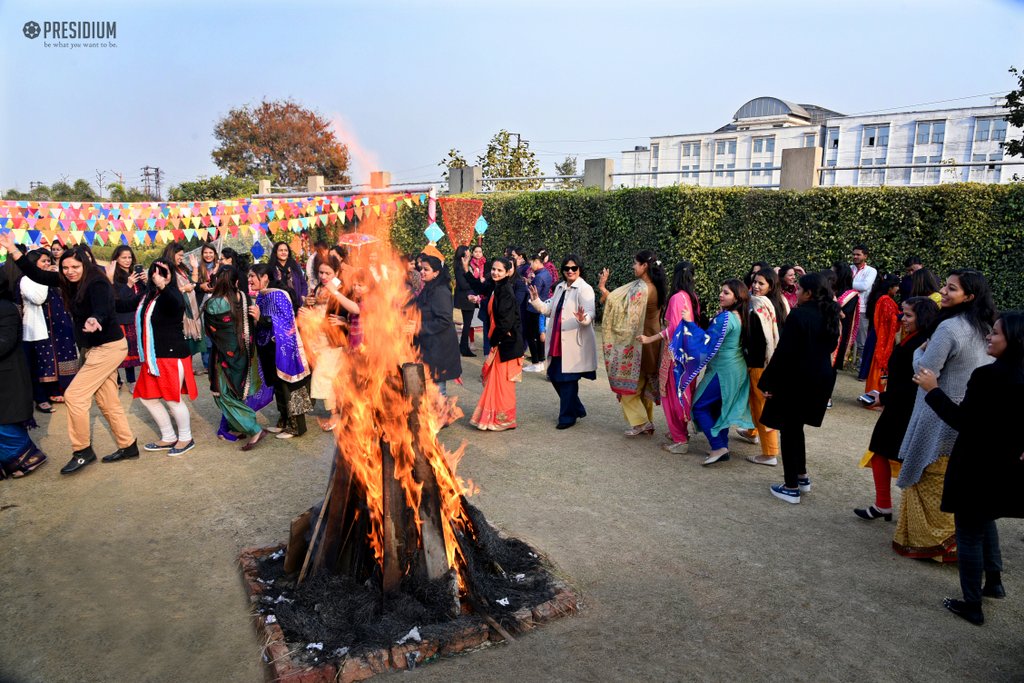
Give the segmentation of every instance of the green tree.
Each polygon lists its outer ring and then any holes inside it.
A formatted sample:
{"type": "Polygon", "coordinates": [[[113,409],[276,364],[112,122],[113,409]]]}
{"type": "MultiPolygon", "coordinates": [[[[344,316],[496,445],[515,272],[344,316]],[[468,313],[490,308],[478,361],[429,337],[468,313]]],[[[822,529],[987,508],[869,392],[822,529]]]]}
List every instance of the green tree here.
{"type": "MultiPolygon", "coordinates": [[[[1014,66],[1008,70],[1018,80],[1018,87],[1007,94],[1006,99],[1009,112],[1005,118],[1010,125],[1019,129],[1024,127],[1024,72],[1018,71],[1014,66]]],[[[1004,148],[1008,156],[1024,156],[1024,140],[1011,140],[1004,143],[1004,148]]]]}
{"type": "Polygon", "coordinates": [[[212,153],[213,162],[230,176],[252,179],[270,178],[289,186],[305,185],[308,176],[322,175],[327,184],[344,184],[349,182],[349,150],[337,138],[328,119],[290,100],[263,101],[257,106],[246,105],[232,110],[215,124],[214,135],[220,145],[212,153]]]}
{"type": "Polygon", "coordinates": [[[50,185],[38,185],[27,193],[11,189],[4,193],[4,198],[12,200],[51,201],[98,201],[100,197],[87,180],[79,178],[70,184],[65,178],[50,185]]]}
{"type": "Polygon", "coordinates": [[[459,150],[455,148],[451,148],[448,152],[446,156],[438,165],[446,169],[442,175],[443,180],[448,181],[448,170],[454,168],[464,168],[469,166],[459,150]]]}
{"type": "Polygon", "coordinates": [[[110,183],[107,188],[110,194],[109,198],[110,202],[119,203],[143,202],[160,201],[158,197],[150,195],[135,187],[126,188],[122,183],[110,183]]]}
{"type": "Polygon", "coordinates": [[[169,199],[175,201],[204,201],[209,200],[232,199],[251,196],[257,192],[258,186],[257,182],[250,179],[227,176],[214,176],[210,178],[203,178],[193,181],[183,182],[171,188],[169,192],[169,199]]]}
{"type": "MultiPolygon", "coordinates": [[[[577,164],[577,157],[566,156],[563,162],[555,164],[555,175],[578,175],[577,164]]],[[[582,179],[564,179],[559,181],[562,188],[567,189],[577,188],[582,186],[582,179]]]]}
{"type": "MultiPolygon", "coordinates": [[[[529,150],[527,141],[522,141],[517,134],[513,145],[512,139],[513,135],[503,128],[492,137],[484,154],[478,157],[477,162],[482,168],[483,178],[510,177],[527,177],[540,175],[540,170],[534,153],[529,150]]],[[[495,190],[512,190],[537,189],[542,185],[540,180],[502,181],[487,183],[495,190]]]]}

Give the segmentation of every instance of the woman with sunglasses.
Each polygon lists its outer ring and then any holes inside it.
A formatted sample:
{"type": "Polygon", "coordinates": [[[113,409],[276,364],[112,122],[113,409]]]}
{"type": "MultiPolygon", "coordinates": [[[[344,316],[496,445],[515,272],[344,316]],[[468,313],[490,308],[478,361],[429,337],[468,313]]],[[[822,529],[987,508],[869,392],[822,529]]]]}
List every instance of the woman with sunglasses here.
{"type": "Polygon", "coordinates": [[[535,284],[529,287],[530,303],[537,313],[546,317],[547,334],[544,352],[547,359],[547,374],[560,400],[560,407],[556,429],[566,429],[575,425],[578,419],[586,416],[586,411],[578,396],[579,379],[596,380],[597,359],[596,340],[593,325],[595,314],[595,296],[593,288],[582,278],[579,256],[568,254],[563,261],[561,268],[563,279],[557,284],[549,300],[542,300],[535,284]]]}

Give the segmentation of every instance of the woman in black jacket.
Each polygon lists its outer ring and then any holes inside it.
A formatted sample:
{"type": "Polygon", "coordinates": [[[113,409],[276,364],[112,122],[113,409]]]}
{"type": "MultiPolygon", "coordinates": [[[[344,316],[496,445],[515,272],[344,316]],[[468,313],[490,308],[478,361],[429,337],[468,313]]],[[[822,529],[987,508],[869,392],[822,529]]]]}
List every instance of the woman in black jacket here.
{"type": "Polygon", "coordinates": [[[459,379],[462,372],[461,360],[453,317],[453,301],[448,277],[439,258],[421,253],[419,271],[425,284],[415,299],[421,316],[420,326],[414,342],[419,348],[424,362],[427,366],[432,380],[436,383],[442,396],[447,396],[446,381],[459,379]]]}
{"type": "Polygon", "coordinates": [[[454,270],[455,278],[454,307],[460,310],[462,317],[462,326],[461,337],[459,346],[461,355],[467,357],[476,357],[469,345],[473,318],[479,299],[472,281],[472,276],[469,270],[470,252],[468,246],[462,245],[455,251],[454,270]]]}
{"type": "Polygon", "coordinates": [[[162,257],[151,264],[148,272],[149,288],[136,312],[134,323],[138,331],[138,355],[143,361],[140,375],[133,394],[147,409],[161,431],[161,440],[144,446],[147,451],[167,451],[169,456],[179,456],[195,447],[191,432],[189,409],[181,400],[184,392],[193,400],[197,399],[197,389],[190,363],[191,350],[185,338],[181,323],[185,310],[185,303],[174,276],[174,266],[162,257]],[[177,426],[177,433],[171,421],[171,414],[177,426]]]}
{"type": "Polygon", "coordinates": [[[22,348],[22,331],[21,316],[14,302],[14,282],[18,269],[11,265],[0,266],[0,380],[3,384],[4,400],[0,402],[0,479],[24,477],[45,463],[46,457],[29,437],[26,424],[32,419],[33,390],[32,382],[25,354],[22,348]]]}
{"type": "Polygon", "coordinates": [[[889,371],[886,387],[878,399],[884,410],[875,425],[867,451],[860,465],[871,467],[875,486],[875,503],[869,507],[855,509],[854,513],[859,517],[869,521],[881,518],[892,521],[892,501],[891,494],[892,462],[898,462],[900,448],[912,414],[917,394],[917,387],[913,380],[913,353],[927,341],[928,333],[937,319],[939,309],[934,301],[926,297],[913,297],[902,303],[903,319],[903,338],[892,350],[888,365],[889,371]]]}
{"type": "Polygon", "coordinates": [[[800,493],[809,492],[811,483],[807,473],[804,425],[820,427],[835,383],[836,371],[832,366],[831,355],[835,349],[840,335],[839,309],[823,276],[817,272],[801,276],[798,285],[798,305],[787,317],[776,349],[758,384],[767,399],[761,418],[763,425],[780,430],[785,483],[770,486],[771,494],[789,503],[800,503],[800,493]]]}
{"type": "Polygon", "coordinates": [[[1004,517],[1024,518],[1024,432],[1003,426],[1015,424],[1024,413],[1024,311],[1002,313],[987,337],[987,353],[996,359],[994,363],[980,366],[972,373],[962,402],[958,405],[939,388],[936,374],[929,368],[921,367],[913,379],[926,393],[925,400],[941,419],[958,432],[949,460],[943,488],[941,511],[954,514],[956,533],[959,572],[963,600],[945,598],[944,607],[975,625],[983,624],[982,597],[1003,598],[1006,594],[1001,581],[1002,563],[995,520],[1004,517]]]}
{"type": "Polygon", "coordinates": [[[73,451],[72,458],[60,473],[68,475],[97,460],[92,448],[89,413],[93,397],[106,419],[118,446],[115,452],[103,458],[104,463],[139,457],[138,448],[117,395],[116,370],[127,355],[127,344],[117,320],[112,286],[87,247],[78,245],[66,251],[60,256],[58,272],[43,271],[27,260],[15,246],[12,234],[0,235],[0,244],[28,277],[41,284],[58,287],[74,323],[76,342],[85,360],[65,394],[69,436],[73,451]]]}
{"type": "MultiPolygon", "coordinates": [[[[124,333],[129,352],[120,367],[124,369],[125,383],[129,384],[129,390],[136,380],[136,368],[142,364],[138,354],[137,331],[135,324],[135,312],[145,292],[145,277],[141,266],[137,266],[136,256],[129,245],[120,245],[113,251],[110,262],[107,267],[107,275],[112,283],[116,300],[117,321],[124,333]]],[[[118,385],[122,384],[119,376],[118,385]]]]}
{"type": "Polygon", "coordinates": [[[494,288],[489,301],[489,335],[491,351],[484,363],[482,371],[484,390],[469,423],[481,430],[503,431],[517,427],[515,383],[521,381],[524,346],[521,330],[520,309],[513,286],[513,279],[517,276],[511,259],[502,257],[494,260],[491,267],[491,277],[494,283],[494,288]]]}

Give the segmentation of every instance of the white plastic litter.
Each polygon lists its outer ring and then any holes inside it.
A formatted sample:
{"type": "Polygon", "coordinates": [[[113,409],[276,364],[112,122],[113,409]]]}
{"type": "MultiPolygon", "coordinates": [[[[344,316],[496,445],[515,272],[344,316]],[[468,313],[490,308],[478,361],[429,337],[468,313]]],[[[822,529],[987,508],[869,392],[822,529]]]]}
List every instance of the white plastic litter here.
{"type": "Polygon", "coordinates": [[[333,657],[343,657],[348,653],[349,649],[348,647],[341,647],[336,649],[333,653],[333,657]]]}
{"type": "Polygon", "coordinates": [[[397,641],[397,644],[405,644],[407,641],[412,640],[416,642],[422,642],[422,638],[419,632],[418,627],[414,627],[407,634],[397,641]]]}
{"type": "Polygon", "coordinates": [[[521,582],[525,580],[526,576],[524,573],[519,573],[514,576],[514,578],[517,582],[521,582]]]}
{"type": "Polygon", "coordinates": [[[500,605],[505,606],[509,606],[510,602],[508,598],[502,598],[495,601],[500,605]]]}
{"type": "Polygon", "coordinates": [[[305,649],[312,651],[313,650],[323,651],[323,642],[318,642],[316,643],[309,643],[305,649]]]}
{"type": "Polygon", "coordinates": [[[277,623],[277,620],[275,615],[271,614],[272,615],[267,615],[265,618],[265,622],[268,624],[277,623]]]}
{"type": "Polygon", "coordinates": [[[269,557],[274,560],[279,559],[284,556],[284,550],[278,550],[271,554],[269,557]]]}

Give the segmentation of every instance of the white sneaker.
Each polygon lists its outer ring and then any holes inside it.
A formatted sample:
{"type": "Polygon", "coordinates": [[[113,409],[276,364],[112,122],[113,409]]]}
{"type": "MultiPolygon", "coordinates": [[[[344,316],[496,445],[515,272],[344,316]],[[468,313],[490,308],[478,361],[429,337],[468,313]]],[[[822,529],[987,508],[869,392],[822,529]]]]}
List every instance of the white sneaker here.
{"type": "Polygon", "coordinates": [[[523,372],[531,372],[536,373],[543,372],[544,368],[544,362],[540,362],[538,363],[530,364],[523,367],[523,372]]]}
{"type": "Polygon", "coordinates": [[[291,433],[287,431],[282,431],[276,434],[276,439],[288,439],[295,438],[296,435],[291,433]]]}

